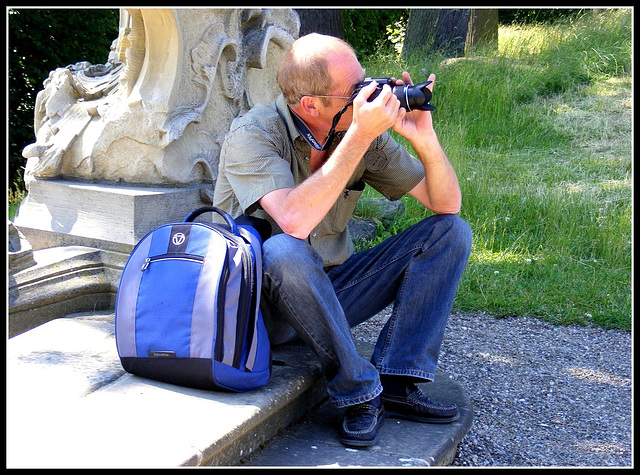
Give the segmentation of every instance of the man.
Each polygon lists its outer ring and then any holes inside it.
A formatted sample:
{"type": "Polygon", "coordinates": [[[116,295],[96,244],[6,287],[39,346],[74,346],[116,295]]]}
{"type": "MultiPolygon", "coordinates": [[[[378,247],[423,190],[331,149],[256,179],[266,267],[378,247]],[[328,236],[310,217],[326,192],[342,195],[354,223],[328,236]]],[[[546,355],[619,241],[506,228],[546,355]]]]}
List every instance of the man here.
{"type": "MultiPolygon", "coordinates": [[[[283,93],[271,106],[259,105],[233,122],[222,149],[214,203],[234,216],[243,214],[266,218],[272,223],[274,235],[263,243],[263,311],[273,345],[298,335],[316,352],[327,378],[329,396],[336,405],[346,409],[339,430],[339,439],[347,446],[370,446],[377,442],[384,414],[427,422],[451,422],[459,417],[457,406],[430,401],[414,383],[433,381],[440,347],[457,286],[467,262],[471,244],[471,231],[456,215],[462,203],[457,177],[438,141],[429,111],[406,112],[387,84],[373,101],[366,101],[378,86],[375,82],[363,87],[341,116],[337,116],[365,75],[351,46],[334,37],[311,34],[297,40],[285,56],[277,77],[283,93]],[[408,193],[436,214],[368,250],[356,254],[346,226],[366,182],[393,201],[408,193]],[[370,362],[360,357],[354,346],[350,328],[373,316],[393,302],[393,312],[381,332],[370,362]],[[389,128],[407,139],[417,154],[418,161],[392,139],[389,128]]],[[[411,79],[405,71],[403,81],[410,84],[411,79]]]]}

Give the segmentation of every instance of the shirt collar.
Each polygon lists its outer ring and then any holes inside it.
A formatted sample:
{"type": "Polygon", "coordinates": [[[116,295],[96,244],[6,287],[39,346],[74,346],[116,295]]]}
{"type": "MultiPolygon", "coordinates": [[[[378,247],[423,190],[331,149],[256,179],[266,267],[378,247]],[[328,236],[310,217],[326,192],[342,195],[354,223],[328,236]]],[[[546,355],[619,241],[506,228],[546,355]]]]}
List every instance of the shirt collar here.
{"type": "MultiPolygon", "coordinates": [[[[289,135],[294,142],[298,138],[307,144],[307,142],[298,129],[292,117],[292,113],[285,100],[283,94],[280,94],[275,101],[275,107],[280,116],[284,119],[289,135]]],[[[329,150],[333,150],[340,141],[344,135],[346,131],[340,131],[335,133],[335,138],[329,150]]]]}
{"type": "Polygon", "coordinates": [[[290,136],[294,140],[298,137],[304,140],[304,139],[298,130],[292,118],[292,113],[289,108],[282,93],[277,98],[275,102],[275,107],[279,114],[284,120],[290,136]]]}

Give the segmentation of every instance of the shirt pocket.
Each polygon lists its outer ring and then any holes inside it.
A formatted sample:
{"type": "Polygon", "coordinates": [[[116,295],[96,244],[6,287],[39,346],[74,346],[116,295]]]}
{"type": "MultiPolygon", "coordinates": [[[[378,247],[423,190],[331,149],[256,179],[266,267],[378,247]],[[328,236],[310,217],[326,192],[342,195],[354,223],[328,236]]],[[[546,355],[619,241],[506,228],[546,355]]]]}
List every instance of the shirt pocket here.
{"type": "Polygon", "coordinates": [[[353,214],[357,202],[363,192],[365,186],[363,182],[358,182],[353,187],[345,188],[336,202],[326,217],[327,228],[328,234],[339,234],[345,230],[349,221],[353,214]]]}

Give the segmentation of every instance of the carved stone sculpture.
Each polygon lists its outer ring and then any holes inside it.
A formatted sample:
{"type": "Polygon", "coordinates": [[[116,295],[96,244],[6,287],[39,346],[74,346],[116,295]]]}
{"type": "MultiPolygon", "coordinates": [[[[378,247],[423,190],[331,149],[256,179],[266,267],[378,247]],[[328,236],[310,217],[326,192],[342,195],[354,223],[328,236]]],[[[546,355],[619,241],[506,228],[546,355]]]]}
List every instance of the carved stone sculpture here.
{"type": "Polygon", "coordinates": [[[35,124],[36,142],[26,147],[22,153],[27,160],[25,179],[28,188],[34,179],[68,178],[102,182],[160,185],[189,185],[215,181],[220,146],[232,120],[247,111],[255,102],[270,102],[279,93],[274,75],[280,55],[298,37],[299,19],[291,9],[191,9],[121,9],[119,37],[114,41],[107,63],[98,65],[81,62],[52,71],[36,101],[35,124]]]}

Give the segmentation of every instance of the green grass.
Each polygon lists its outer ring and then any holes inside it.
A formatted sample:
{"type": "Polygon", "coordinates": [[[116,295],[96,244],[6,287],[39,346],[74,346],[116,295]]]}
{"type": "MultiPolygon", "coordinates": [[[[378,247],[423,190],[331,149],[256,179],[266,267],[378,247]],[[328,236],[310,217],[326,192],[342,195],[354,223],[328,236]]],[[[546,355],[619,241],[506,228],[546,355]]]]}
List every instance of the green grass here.
{"type": "MultiPolygon", "coordinates": [[[[437,74],[432,103],[438,107],[433,119],[442,144],[458,175],[463,195],[463,207],[459,215],[469,223],[474,233],[472,254],[453,307],[457,311],[485,311],[498,316],[528,315],[561,324],[578,323],[631,330],[631,180],[631,10],[617,9],[597,13],[589,11],[575,21],[552,25],[501,27],[498,51],[486,50],[470,58],[413,57],[409,65],[384,54],[365,64],[368,75],[396,75],[406,68],[417,79],[422,69],[437,74]]],[[[379,226],[379,240],[406,227],[429,214],[410,198],[404,198],[406,214],[387,230],[379,226]]],[[[377,195],[369,188],[364,195],[377,195]]]]}
{"type": "MultiPolygon", "coordinates": [[[[423,72],[437,74],[432,103],[438,107],[433,119],[442,144],[457,173],[464,197],[460,216],[469,223],[474,233],[472,254],[454,305],[454,311],[486,311],[499,317],[518,315],[534,316],[559,324],[578,323],[631,330],[631,193],[632,179],[631,156],[631,9],[617,9],[596,13],[589,10],[578,20],[552,25],[501,27],[498,50],[477,51],[474,57],[447,59],[430,52],[404,63],[393,54],[379,54],[363,60],[369,76],[397,76],[406,68],[417,82],[423,72]]],[[[404,216],[388,227],[378,224],[378,241],[430,214],[406,196],[404,216]]],[[[10,191],[9,200],[11,207],[22,197],[10,191]]],[[[364,196],[376,196],[375,191],[367,189],[364,196]]]]}
{"type": "Polygon", "coordinates": [[[8,189],[7,197],[8,205],[7,213],[9,219],[13,219],[18,209],[21,202],[27,194],[21,179],[12,185],[14,186],[8,189]]]}

